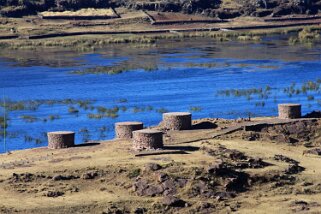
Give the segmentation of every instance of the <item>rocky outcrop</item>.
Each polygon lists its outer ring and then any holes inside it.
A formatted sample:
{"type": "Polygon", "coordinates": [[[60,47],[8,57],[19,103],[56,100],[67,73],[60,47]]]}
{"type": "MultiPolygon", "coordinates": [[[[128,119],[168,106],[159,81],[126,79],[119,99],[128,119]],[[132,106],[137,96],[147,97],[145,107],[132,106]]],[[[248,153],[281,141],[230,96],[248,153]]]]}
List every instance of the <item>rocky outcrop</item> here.
{"type": "Polygon", "coordinates": [[[309,13],[307,14],[317,13],[319,8],[321,7],[317,6],[319,1],[315,0],[248,0],[239,0],[240,5],[242,5],[243,14],[248,15],[256,15],[261,13],[261,15],[267,15],[271,13],[270,15],[275,16],[279,16],[293,14],[300,14],[309,13]]]}

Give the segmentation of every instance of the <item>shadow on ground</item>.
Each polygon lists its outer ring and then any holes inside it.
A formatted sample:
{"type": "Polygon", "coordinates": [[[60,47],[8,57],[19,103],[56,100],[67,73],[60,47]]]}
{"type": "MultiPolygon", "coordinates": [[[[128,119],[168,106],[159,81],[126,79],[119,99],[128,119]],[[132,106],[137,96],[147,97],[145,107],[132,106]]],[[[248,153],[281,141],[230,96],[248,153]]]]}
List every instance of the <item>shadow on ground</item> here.
{"type": "Polygon", "coordinates": [[[207,122],[202,122],[192,125],[192,129],[194,130],[201,129],[214,129],[218,127],[215,123],[210,122],[206,121],[207,122]]]}
{"type": "Polygon", "coordinates": [[[174,150],[188,152],[197,151],[201,148],[198,147],[192,146],[164,146],[163,150],[174,150]]]}
{"type": "Polygon", "coordinates": [[[101,144],[97,142],[94,142],[90,143],[86,143],[75,145],[73,146],[76,147],[83,147],[94,146],[99,145],[101,144]]]}

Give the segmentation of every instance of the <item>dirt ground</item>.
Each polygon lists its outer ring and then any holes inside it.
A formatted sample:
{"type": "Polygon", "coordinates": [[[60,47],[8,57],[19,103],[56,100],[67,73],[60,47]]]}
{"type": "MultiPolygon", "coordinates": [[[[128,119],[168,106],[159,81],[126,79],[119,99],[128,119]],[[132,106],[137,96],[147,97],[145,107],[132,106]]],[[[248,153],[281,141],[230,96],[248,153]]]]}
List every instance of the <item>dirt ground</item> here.
{"type": "MultiPolygon", "coordinates": [[[[137,153],[132,150],[131,141],[117,140],[98,142],[61,150],[52,150],[41,148],[13,152],[0,155],[0,213],[18,212],[23,213],[215,213],[321,213],[321,184],[320,151],[321,119],[310,119],[298,121],[287,121],[281,124],[266,125],[266,121],[270,121],[274,118],[258,118],[253,121],[257,124],[264,120],[263,126],[253,128],[252,122],[241,120],[206,119],[194,121],[193,130],[183,131],[165,131],[164,138],[165,146],[164,150],[137,153]],[[265,138],[267,131],[273,136],[280,135],[297,140],[290,142],[276,138],[265,138]],[[230,132],[224,131],[238,126],[244,127],[230,132]],[[289,133],[296,126],[296,135],[289,133]],[[309,130],[309,138],[304,137],[306,130],[309,130]]],[[[161,125],[155,128],[161,129],[161,125]]]]}

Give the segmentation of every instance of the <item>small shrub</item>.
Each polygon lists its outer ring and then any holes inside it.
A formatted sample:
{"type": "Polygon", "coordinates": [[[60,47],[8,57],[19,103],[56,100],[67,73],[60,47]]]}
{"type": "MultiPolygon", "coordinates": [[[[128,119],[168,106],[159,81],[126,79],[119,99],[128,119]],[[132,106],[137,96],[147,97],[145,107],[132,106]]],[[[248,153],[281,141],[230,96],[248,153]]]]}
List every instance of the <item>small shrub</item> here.
{"type": "Polygon", "coordinates": [[[139,176],[141,172],[141,169],[137,168],[135,169],[133,169],[130,173],[129,171],[128,177],[131,178],[135,178],[139,176]]]}

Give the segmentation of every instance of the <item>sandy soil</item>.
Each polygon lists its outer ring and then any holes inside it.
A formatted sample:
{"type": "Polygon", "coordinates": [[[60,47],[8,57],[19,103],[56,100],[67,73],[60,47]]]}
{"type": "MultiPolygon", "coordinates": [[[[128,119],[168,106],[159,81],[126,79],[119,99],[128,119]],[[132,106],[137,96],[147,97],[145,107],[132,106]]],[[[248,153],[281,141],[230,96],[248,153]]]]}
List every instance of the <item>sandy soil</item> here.
{"type": "MultiPolygon", "coordinates": [[[[240,130],[214,138],[213,136],[235,125],[250,124],[246,121],[232,121],[213,119],[206,119],[193,122],[199,124],[189,131],[169,131],[164,134],[165,150],[139,153],[132,151],[130,141],[115,140],[90,144],[62,150],[51,150],[44,148],[17,151],[0,156],[0,213],[20,212],[25,213],[212,213],[290,213],[321,213],[321,177],[320,157],[316,151],[307,155],[307,151],[316,150],[320,147],[321,123],[320,119],[304,122],[305,126],[297,132],[300,133],[309,127],[312,134],[309,139],[297,137],[298,142],[292,143],[261,138],[249,139],[239,136],[248,136],[248,131],[240,130]]],[[[293,120],[292,125],[283,124],[283,128],[300,127],[303,122],[293,120]]],[[[273,125],[268,127],[271,133],[278,133],[279,128],[273,125]]],[[[250,131],[263,136],[265,129],[250,131]]],[[[293,136],[284,132],[282,135],[293,136]]],[[[263,119],[256,119],[257,123],[263,119]]]]}

